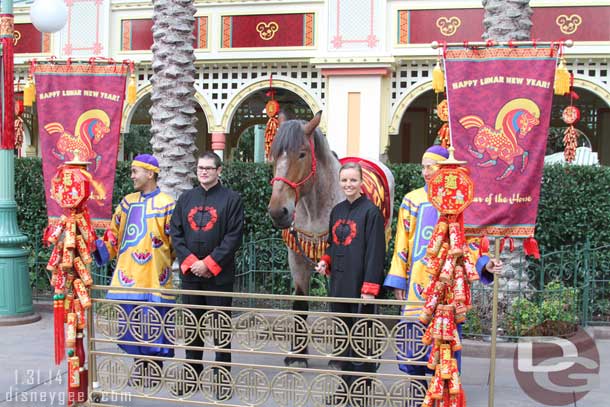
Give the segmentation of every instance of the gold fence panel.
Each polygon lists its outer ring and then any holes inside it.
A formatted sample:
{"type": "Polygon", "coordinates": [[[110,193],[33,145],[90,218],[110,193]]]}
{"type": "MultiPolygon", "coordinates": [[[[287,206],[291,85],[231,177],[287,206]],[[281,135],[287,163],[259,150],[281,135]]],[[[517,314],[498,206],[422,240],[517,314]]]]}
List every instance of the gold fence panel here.
{"type": "Polygon", "coordinates": [[[103,299],[109,286],[94,286],[94,305],[90,311],[88,334],[89,387],[91,406],[170,405],[273,406],[300,407],[304,406],[405,407],[417,406],[423,401],[427,387],[426,376],[409,376],[398,369],[399,364],[426,365],[426,348],[415,337],[424,333],[420,324],[406,324],[406,318],[395,315],[403,302],[384,300],[367,301],[341,298],[297,297],[310,303],[312,311],[291,310],[294,296],[175,290],[164,291],[179,298],[184,294],[212,297],[233,297],[231,308],[175,303],[154,304],[146,302],[103,299]],[[333,303],[350,303],[361,312],[359,307],[384,307],[384,313],[340,313],[321,310],[333,303]],[[173,351],[174,357],[130,355],[116,345],[173,351]],[[185,351],[204,351],[203,360],[187,359],[185,351]],[[407,359],[406,349],[411,349],[412,359],[407,359]],[[345,370],[336,370],[341,364],[345,370]]]}

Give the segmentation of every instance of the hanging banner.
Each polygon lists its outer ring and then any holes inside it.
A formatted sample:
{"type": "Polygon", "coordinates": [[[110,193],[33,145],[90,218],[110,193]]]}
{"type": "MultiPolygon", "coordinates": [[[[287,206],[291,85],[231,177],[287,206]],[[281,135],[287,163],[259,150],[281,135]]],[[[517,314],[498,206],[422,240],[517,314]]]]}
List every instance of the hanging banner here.
{"type": "Polygon", "coordinates": [[[59,166],[70,161],[85,161],[90,162],[87,168],[92,177],[89,210],[93,227],[103,229],[109,226],[112,209],[112,199],[126,80],[127,66],[119,65],[97,66],[93,64],[81,65],[36,65],[35,75],[37,108],[39,124],[46,200],[49,223],[56,223],[64,212],[50,195],[51,181],[59,166]]]}
{"type": "Polygon", "coordinates": [[[553,95],[554,74],[557,60],[553,49],[488,48],[476,49],[447,50],[444,62],[449,113],[449,121],[456,158],[466,161],[475,185],[474,200],[465,212],[465,224],[468,234],[477,235],[528,237],[534,234],[544,159],[553,95]]]}

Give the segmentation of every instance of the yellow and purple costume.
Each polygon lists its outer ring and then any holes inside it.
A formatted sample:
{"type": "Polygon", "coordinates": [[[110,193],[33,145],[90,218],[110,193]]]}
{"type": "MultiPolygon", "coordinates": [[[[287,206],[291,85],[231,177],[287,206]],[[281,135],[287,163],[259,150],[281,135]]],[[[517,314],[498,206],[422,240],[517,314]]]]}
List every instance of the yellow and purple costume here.
{"type": "MultiPolygon", "coordinates": [[[[116,257],[117,260],[110,287],[166,289],[173,289],[172,266],[175,256],[172,249],[170,234],[170,221],[175,205],[174,199],[157,188],[149,193],[135,192],[124,197],[113,214],[110,227],[106,232],[103,239],[96,242],[97,250],[94,255],[97,264],[102,265],[116,257]]],[[[160,293],[110,289],[107,295],[107,299],[138,301],[143,301],[158,304],[175,302],[175,296],[160,293]]],[[[118,345],[130,354],[138,354],[162,356],[173,356],[173,350],[168,348],[131,345],[118,345]]],[[[158,172],[158,165],[155,158],[147,154],[135,157],[132,166],[138,166],[154,172],[158,172]]],[[[137,342],[128,328],[121,340],[137,342]]],[[[158,305],[154,309],[163,317],[169,308],[158,305]]],[[[121,304],[128,316],[136,305],[130,304],[121,304]]],[[[160,343],[168,343],[164,335],[160,335],[155,342],[160,343]]],[[[144,308],[143,312],[148,312],[149,308],[144,308]]],[[[147,340],[146,336],[137,340],[147,340]]]]}

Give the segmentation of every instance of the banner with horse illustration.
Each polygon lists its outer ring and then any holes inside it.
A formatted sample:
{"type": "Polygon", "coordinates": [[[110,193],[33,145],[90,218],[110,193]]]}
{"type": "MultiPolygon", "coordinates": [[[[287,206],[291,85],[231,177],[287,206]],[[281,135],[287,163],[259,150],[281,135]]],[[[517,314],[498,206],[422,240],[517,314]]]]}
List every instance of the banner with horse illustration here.
{"type": "Polygon", "coordinates": [[[475,185],[474,201],[465,212],[465,224],[469,234],[520,237],[528,237],[534,234],[548,129],[552,103],[556,57],[550,49],[488,48],[451,50],[446,51],[445,68],[449,121],[456,159],[466,161],[475,185]]]}
{"type": "Polygon", "coordinates": [[[112,211],[112,199],[126,79],[126,66],[119,65],[105,66],[97,66],[93,64],[78,64],[60,65],[50,64],[37,66],[35,72],[36,98],[46,200],[49,223],[54,223],[64,212],[50,195],[51,181],[60,165],[70,161],[85,161],[90,163],[87,168],[92,177],[89,211],[94,228],[106,228],[109,224],[112,211]]]}

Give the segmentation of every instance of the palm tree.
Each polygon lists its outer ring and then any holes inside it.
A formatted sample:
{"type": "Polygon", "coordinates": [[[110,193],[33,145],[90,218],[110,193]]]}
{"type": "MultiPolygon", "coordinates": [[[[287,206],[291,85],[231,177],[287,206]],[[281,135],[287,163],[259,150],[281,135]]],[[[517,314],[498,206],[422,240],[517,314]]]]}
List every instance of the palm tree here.
{"type": "Polygon", "coordinates": [[[484,40],[492,39],[498,41],[502,41],[517,40],[515,41],[528,40],[531,38],[531,29],[532,25],[531,16],[533,12],[529,4],[531,0],[482,0],[482,4],[484,8],[484,16],[483,23],[486,30],[482,36],[484,40]]]}
{"type": "Polygon", "coordinates": [[[195,126],[196,120],[195,111],[194,86],[196,70],[194,66],[193,33],[196,10],[192,0],[153,0],[153,45],[151,110],[151,142],[154,154],[158,158],[161,169],[160,188],[165,192],[175,197],[185,190],[192,188],[192,179],[194,174],[196,149],[194,141],[197,131],[195,126]]]}

